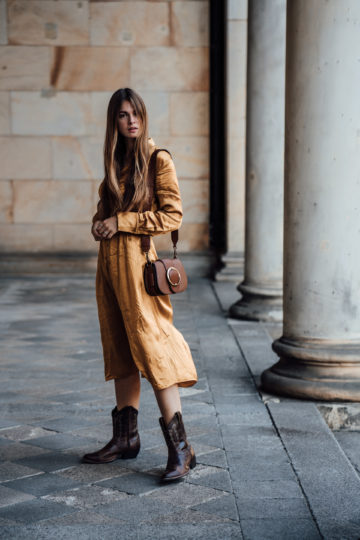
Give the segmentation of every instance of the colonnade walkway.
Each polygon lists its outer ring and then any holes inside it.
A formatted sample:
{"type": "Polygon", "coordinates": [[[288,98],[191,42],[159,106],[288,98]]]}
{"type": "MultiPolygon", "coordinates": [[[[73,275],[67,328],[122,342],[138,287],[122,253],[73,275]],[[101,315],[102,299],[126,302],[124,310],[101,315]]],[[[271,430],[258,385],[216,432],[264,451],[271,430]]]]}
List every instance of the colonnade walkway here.
{"type": "Polygon", "coordinates": [[[184,420],[189,440],[196,451],[198,464],[187,478],[177,483],[165,486],[159,485],[159,476],[166,463],[167,452],[158,421],[159,413],[150,384],[143,379],[139,419],[141,450],[136,460],[121,460],[105,465],[80,464],[82,454],[99,448],[109,440],[111,433],[111,410],[114,406],[113,382],[104,382],[93,276],[48,275],[1,279],[1,300],[0,537],[8,539],[180,539],[302,539],[335,538],[358,539],[360,535],[360,434],[354,413],[353,422],[333,423],[349,407],[284,398],[262,393],[257,387],[261,371],[276,361],[270,342],[282,332],[280,327],[226,318],[227,307],[234,302],[234,284],[212,282],[205,278],[190,278],[188,291],[171,298],[175,313],[174,322],[189,343],[198,369],[199,381],[195,386],[181,390],[184,420]],[[340,429],[331,432],[323,416],[340,429]]]}

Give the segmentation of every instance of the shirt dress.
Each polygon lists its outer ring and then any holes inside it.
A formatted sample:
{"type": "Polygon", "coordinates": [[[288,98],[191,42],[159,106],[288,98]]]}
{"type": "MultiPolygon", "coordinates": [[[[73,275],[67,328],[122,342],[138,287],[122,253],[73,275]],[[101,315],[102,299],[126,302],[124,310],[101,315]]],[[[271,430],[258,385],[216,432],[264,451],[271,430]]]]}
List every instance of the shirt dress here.
{"type": "MultiPolygon", "coordinates": [[[[159,151],[156,160],[156,180],[151,210],[140,212],[123,211],[116,214],[118,231],[110,240],[102,239],[99,246],[96,277],[96,296],[104,361],[105,380],[125,377],[138,372],[150,382],[154,389],[164,389],[176,383],[183,387],[193,386],[197,381],[197,373],[189,346],[182,334],[173,324],[173,312],[170,295],[150,296],[145,290],[143,274],[146,257],[141,248],[141,234],[155,235],[167,233],[180,227],[183,213],[178,181],[174,164],[169,154],[165,151],[159,151]]],[[[158,257],[151,237],[149,255],[152,262],[158,257]]],[[[152,138],[148,138],[150,154],[157,148],[152,138]]],[[[125,189],[125,173],[119,179],[120,189],[125,189]]],[[[169,249],[173,246],[169,234],[169,249]]],[[[101,197],[101,185],[98,191],[101,197]]]]}

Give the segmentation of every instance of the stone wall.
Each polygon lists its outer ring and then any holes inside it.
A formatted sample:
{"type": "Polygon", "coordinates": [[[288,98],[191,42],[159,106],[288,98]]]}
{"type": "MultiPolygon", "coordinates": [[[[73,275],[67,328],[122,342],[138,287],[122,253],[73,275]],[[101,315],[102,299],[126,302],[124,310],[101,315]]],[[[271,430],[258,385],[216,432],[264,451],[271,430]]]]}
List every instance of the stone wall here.
{"type": "MultiPolygon", "coordinates": [[[[168,148],[173,155],[178,175],[184,210],[184,218],[180,233],[180,250],[185,251],[206,251],[208,247],[208,209],[209,175],[208,161],[209,127],[208,113],[209,65],[208,1],[189,0],[166,1],[0,0],[0,250],[10,252],[97,251],[97,245],[91,237],[89,224],[96,207],[98,186],[103,177],[103,161],[102,154],[107,103],[112,93],[120,87],[130,86],[142,95],[148,108],[150,119],[150,134],[158,145],[168,148]]],[[[158,249],[171,248],[170,234],[154,238],[158,249]]]]}

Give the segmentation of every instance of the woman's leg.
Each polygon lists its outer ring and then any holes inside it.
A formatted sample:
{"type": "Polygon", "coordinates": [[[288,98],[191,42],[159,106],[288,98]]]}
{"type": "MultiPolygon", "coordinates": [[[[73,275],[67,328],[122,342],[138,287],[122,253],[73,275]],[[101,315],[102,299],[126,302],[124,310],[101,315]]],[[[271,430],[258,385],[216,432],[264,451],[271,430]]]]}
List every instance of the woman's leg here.
{"type": "Polygon", "coordinates": [[[140,373],[138,372],[125,378],[118,379],[114,379],[116,400],[117,404],[117,409],[120,410],[124,407],[129,405],[133,407],[138,410],[139,409],[140,395],[140,373]]]}
{"type": "Polygon", "coordinates": [[[110,441],[102,448],[96,452],[85,454],[82,459],[83,462],[95,464],[108,463],[120,458],[123,459],[135,458],[140,450],[140,439],[137,425],[137,421],[140,393],[140,381],[139,372],[127,377],[114,380],[117,405],[112,411],[113,435],[110,441]]]}
{"type": "Polygon", "coordinates": [[[167,425],[177,411],[182,412],[180,396],[178,387],[177,383],[167,388],[159,390],[154,389],[154,391],[160,411],[167,425]]]}
{"type": "Polygon", "coordinates": [[[166,469],[161,478],[164,481],[169,481],[176,480],[185,476],[189,473],[190,469],[194,468],[196,464],[196,458],[194,450],[187,440],[185,428],[183,423],[181,405],[178,385],[176,384],[165,389],[154,391],[162,416],[159,420],[168,449],[168,459],[166,469]]]}

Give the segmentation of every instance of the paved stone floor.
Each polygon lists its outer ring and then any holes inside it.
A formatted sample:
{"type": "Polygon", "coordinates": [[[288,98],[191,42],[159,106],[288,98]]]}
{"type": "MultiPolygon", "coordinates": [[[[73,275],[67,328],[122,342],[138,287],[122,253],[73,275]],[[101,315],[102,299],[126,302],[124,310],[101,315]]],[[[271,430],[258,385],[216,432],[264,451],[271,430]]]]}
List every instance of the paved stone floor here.
{"type": "Polygon", "coordinates": [[[168,457],[158,421],[159,413],[150,384],[143,379],[139,419],[141,450],[136,460],[121,460],[105,465],[80,464],[81,454],[97,449],[109,440],[111,431],[111,410],[114,405],[113,383],[104,381],[93,276],[77,277],[55,275],[0,279],[1,324],[0,513],[0,537],[22,539],[215,539],[360,539],[360,505],[359,454],[345,436],[342,447],[321,416],[316,403],[282,398],[262,393],[258,383],[261,371],[275,361],[270,338],[280,332],[279,328],[227,319],[225,310],[237,294],[233,285],[213,283],[204,278],[191,278],[187,291],[173,299],[175,325],[182,331],[190,346],[198,369],[199,381],[195,386],[181,390],[184,420],[189,439],[196,451],[198,464],[187,478],[174,484],[162,486],[158,479],[168,457]]]}

